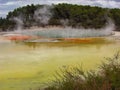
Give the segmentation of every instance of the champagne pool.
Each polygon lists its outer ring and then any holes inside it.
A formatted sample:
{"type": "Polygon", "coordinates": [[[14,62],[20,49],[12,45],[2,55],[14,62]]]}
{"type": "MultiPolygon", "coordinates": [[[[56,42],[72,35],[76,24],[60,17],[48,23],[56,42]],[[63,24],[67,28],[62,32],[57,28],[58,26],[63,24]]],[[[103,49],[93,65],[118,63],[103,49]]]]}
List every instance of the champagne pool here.
{"type": "Polygon", "coordinates": [[[104,57],[109,57],[113,56],[116,52],[120,50],[120,44],[119,40],[112,40],[105,38],[92,38],[86,39],[88,38],[82,39],[78,39],[74,40],[74,38],[68,39],[70,38],[62,39],[54,39],[58,41],[52,42],[40,42],[36,42],[35,40],[29,41],[13,41],[7,40],[2,38],[1,40],[0,38],[0,51],[1,49],[0,56],[0,90],[33,90],[38,87],[43,86],[45,82],[48,82],[54,78],[55,71],[59,71],[59,69],[64,67],[67,66],[73,66],[82,65],[85,71],[88,70],[93,69],[97,69],[98,65],[103,61],[105,61],[104,57]]]}

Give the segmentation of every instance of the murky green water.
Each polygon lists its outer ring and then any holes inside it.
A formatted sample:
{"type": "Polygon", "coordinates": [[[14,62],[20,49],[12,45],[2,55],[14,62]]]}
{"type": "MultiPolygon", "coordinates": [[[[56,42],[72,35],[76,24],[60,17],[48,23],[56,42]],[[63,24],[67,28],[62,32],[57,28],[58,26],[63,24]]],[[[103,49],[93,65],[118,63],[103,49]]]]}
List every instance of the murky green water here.
{"type": "Polygon", "coordinates": [[[94,69],[98,68],[97,67],[99,63],[100,65],[101,61],[104,61],[104,57],[109,57],[113,56],[113,54],[119,50],[120,50],[120,43],[118,42],[110,42],[103,40],[97,40],[96,42],[86,43],[65,42],[45,43],[34,43],[30,42],[26,43],[20,42],[0,42],[0,90],[30,90],[36,87],[37,87],[41,86],[44,82],[48,81],[53,78],[53,76],[54,72],[60,68],[67,66],[71,66],[82,65],[84,69],[85,70],[94,69]]]}

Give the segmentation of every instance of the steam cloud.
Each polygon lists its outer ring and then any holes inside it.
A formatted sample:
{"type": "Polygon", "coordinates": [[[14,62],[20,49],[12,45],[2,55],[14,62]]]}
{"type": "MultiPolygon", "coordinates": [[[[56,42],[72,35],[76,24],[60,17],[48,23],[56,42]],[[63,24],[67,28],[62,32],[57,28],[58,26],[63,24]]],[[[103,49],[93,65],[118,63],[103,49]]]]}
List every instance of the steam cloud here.
{"type": "Polygon", "coordinates": [[[35,11],[34,16],[36,21],[42,24],[47,25],[49,20],[50,20],[50,19],[52,15],[50,11],[50,8],[52,7],[48,6],[44,5],[46,6],[44,6],[41,8],[35,11]]]}
{"type": "MultiPolygon", "coordinates": [[[[35,21],[38,21],[36,22],[44,25],[47,25],[49,20],[50,20],[50,19],[52,15],[50,11],[50,10],[52,7],[53,6],[48,6],[47,5],[43,6],[43,7],[39,9],[34,12],[34,17],[35,21]]],[[[16,25],[15,30],[17,31],[21,31],[23,28],[24,22],[23,24],[24,19],[22,15],[18,16],[10,19],[16,22],[16,25]]]]}
{"type": "Polygon", "coordinates": [[[48,38],[78,38],[93,37],[98,37],[111,35],[113,30],[114,30],[115,26],[113,22],[112,22],[110,19],[108,23],[104,28],[98,29],[83,29],[85,28],[81,29],[77,29],[69,27],[61,28],[53,28],[47,29],[49,28],[43,28],[38,30],[34,29],[33,31],[26,32],[28,31],[23,32],[29,35],[33,35],[40,36],[48,38]]]}
{"type": "MultiPolygon", "coordinates": [[[[50,38],[74,38],[89,37],[97,37],[111,35],[113,30],[115,29],[115,26],[112,20],[110,19],[108,19],[108,24],[104,27],[100,29],[86,29],[82,28],[78,29],[70,27],[67,26],[68,22],[67,18],[66,20],[60,20],[60,21],[63,25],[66,28],[53,28],[47,29],[49,28],[43,28],[38,30],[28,31],[27,30],[23,32],[22,33],[30,35],[34,35],[50,38]]],[[[51,6],[43,6],[43,7],[39,9],[34,12],[34,19],[41,24],[46,25],[47,25],[52,15],[52,12],[51,14],[50,9],[53,7],[51,6]]],[[[16,18],[15,16],[14,21],[16,21],[17,25],[15,26],[17,26],[17,30],[20,31],[23,29],[23,18],[17,17],[16,18]]]]}
{"type": "Polygon", "coordinates": [[[24,25],[23,20],[21,17],[14,17],[13,19],[16,23],[16,31],[21,31],[23,28],[23,23],[24,25]]]}
{"type": "Polygon", "coordinates": [[[67,19],[64,19],[60,20],[61,24],[65,27],[69,26],[68,25],[69,20],[67,19]]]}

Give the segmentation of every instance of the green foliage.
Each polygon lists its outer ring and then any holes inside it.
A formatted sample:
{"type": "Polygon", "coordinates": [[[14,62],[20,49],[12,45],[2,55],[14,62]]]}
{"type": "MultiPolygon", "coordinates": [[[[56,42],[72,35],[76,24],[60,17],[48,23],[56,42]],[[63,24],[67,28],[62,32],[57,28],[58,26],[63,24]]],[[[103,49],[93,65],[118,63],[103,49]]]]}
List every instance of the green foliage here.
{"type": "Polygon", "coordinates": [[[13,28],[15,24],[14,22],[7,19],[0,18],[0,31],[5,31],[9,29],[9,30],[13,28]]]}
{"type": "Polygon", "coordinates": [[[54,11],[53,18],[61,20],[61,19],[66,20],[68,20],[68,25],[70,26],[77,27],[81,27],[81,26],[85,28],[100,28],[104,26],[107,21],[106,22],[106,18],[105,16],[106,10],[99,7],[82,6],[79,5],[65,4],[57,4],[59,5],[55,5],[53,11],[54,11]]]}
{"type": "MultiPolygon", "coordinates": [[[[116,26],[116,30],[120,30],[120,9],[109,9],[98,7],[85,6],[69,4],[62,3],[64,4],[59,4],[51,6],[50,11],[52,15],[52,16],[49,21],[47,25],[59,25],[63,26],[65,25],[77,28],[83,27],[86,28],[100,28],[105,26],[108,22],[108,18],[111,18],[114,22],[116,26]],[[61,22],[62,19],[65,22],[61,22]]],[[[4,19],[1,18],[0,21],[0,26],[1,30],[5,30],[14,28],[16,26],[16,22],[14,20],[15,17],[22,19],[23,23],[23,27],[25,28],[33,26],[44,26],[44,24],[38,22],[35,18],[36,18],[34,14],[35,14],[35,11],[43,7],[45,5],[35,5],[31,4],[33,5],[29,5],[22,7],[20,7],[16,9],[13,11],[9,12],[6,18],[4,19]]]]}
{"type": "Polygon", "coordinates": [[[80,68],[69,68],[62,70],[62,74],[58,73],[56,75],[56,79],[57,80],[53,81],[53,85],[49,86],[48,87],[48,88],[43,89],[46,90],[120,90],[120,57],[118,53],[112,58],[105,58],[109,61],[104,63],[99,67],[99,71],[98,72],[92,71],[88,71],[87,73],[85,72],[80,68]]]}
{"type": "Polygon", "coordinates": [[[110,17],[113,19],[116,26],[116,30],[119,30],[120,32],[120,9],[111,9],[110,12],[110,17]]]}
{"type": "Polygon", "coordinates": [[[13,12],[9,12],[7,16],[7,19],[13,21],[14,21],[15,16],[16,17],[19,18],[23,21],[24,25],[23,23],[24,27],[32,27],[30,26],[34,25],[35,20],[34,17],[34,12],[38,9],[42,7],[44,5],[36,5],[30,4],[32,5],[29,5],[15,9],[13,12]]]}

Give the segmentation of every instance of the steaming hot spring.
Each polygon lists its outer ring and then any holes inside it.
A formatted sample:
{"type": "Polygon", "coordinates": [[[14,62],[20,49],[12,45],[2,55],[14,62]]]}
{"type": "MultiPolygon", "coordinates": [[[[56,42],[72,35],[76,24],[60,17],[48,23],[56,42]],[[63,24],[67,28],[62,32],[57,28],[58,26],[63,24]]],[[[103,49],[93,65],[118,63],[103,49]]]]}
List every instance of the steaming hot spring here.
{"type": "Polygon", "coordinates": [[[53,76],[55,71],[60,69],[60,67],[81,65],[82,62],[86,71],[87,70],[93,69],[99,65],[97,64],[101,64],[102,61],[104,56],[109,57],[112,55],[115,50],[120,50],[120,43],[117,39],[115,42],[112,39],[109,43],[106,39],[107,36],[111,35],[114,29],[109,26],[102,29],[77,29],[68,27],[64,28],[60,27],[56,27],[48,28],[49,27],[43,28],[33,28],[26,30],[20,29],[22,30],[17,31],[7,32],[1,32],[0,39],[0,50],[3,52],[0,52],[0,65],[1,70],[0,77],[1,81],[0,83],[2,84],[0,88],[2,90],[8,90],[12,89],[16,90],[20,89],[21,90],[28,90],[32,87],[34,90],[34,87],[38,87],[44,85],[41,83],[47,83],[50,78],[54,78],[53,76]],[[11,42],[11,41],[15,41],[16,42],[11,42]]]}
{"type": "Polygon", "coordinates": [[[97,29],[78,29],[67,27],[69,28],[55,28],[57,27],[49,28],[41,28],[26,30],[21,30],[20,32],[16,32],[16,31],[6,34],[3,35],[6,39],[11,40],[22,40],[26,41],[26,40],[30,42],[57,42],[62,40],[67,41],[89,41],[91,38],[100,37],[108,36],[113,34],[112,29],[113,31],[113,25],[111,25],[104,28],[100,29],[95,30],[97,29]]]}
{"type": "MultiPolygon", "coordinates": [[[[112,30],[114,30],[114,26],[115,26],[111,19],[108,18],[108,20],[105,27],[104,27],[100,29],[87,29],[81,28],[79,29],[75,28],[67,27],[66,21],[65,20],[61,20],[62,23],[65,28],[59,27],[61,28],[52,27],[40,28],[29,30],[22,30],[23,22],[23,20],[17,17],[15,17],[14,20],[17,24],[17,28],[18,28],[20,32],[15,33],[17,32],[16,31],[12,33],[12,35],[10,34],[4,35],[7,39],[12,40],[26,40],[38,42],[51,42],[55,41],[54,42],[58,41],[62,39],[63,40],[71,40],[73,41],[74,39],[78,41],[79,41],[80,38],[80,42],[83,38],[86,38],[82,41],[89,39],[91,37],[99,37],[108,36],[112,34],[112,30]]],[[[50,7],[46,7],[46,6],[41,9],[37,10],[35,13],[36,20],[40,21],[40,23],[43,23],[41,24],[47,25],[48,22],[52,14],[51,13],[49,10],[50,7]],[[40,17],[39,15],[40,13],[40,17]]]]}

